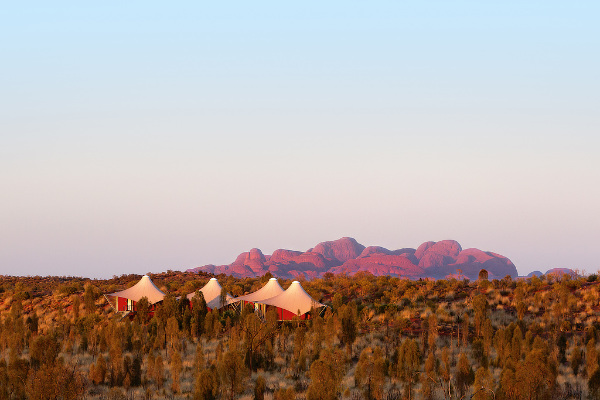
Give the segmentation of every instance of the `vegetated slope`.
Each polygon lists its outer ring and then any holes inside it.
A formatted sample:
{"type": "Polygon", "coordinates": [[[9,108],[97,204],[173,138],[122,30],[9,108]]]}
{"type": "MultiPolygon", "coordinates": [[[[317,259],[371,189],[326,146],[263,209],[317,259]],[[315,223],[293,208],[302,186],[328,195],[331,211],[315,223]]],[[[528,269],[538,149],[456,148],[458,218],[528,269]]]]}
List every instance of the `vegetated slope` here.
{"type": "Polygon", "coordinates": [[[462,276],[475,280],[480,270],[485,268],[489,273],[490,278],[517,277],[517,269],[509,259],[501,255],[472,248],[463,250],[460,244],[454,240],[432,241],[421,244],[417,249],[407,248],[391,250],[378,246],[365,247],[352,238],[345,237],[337,240],[322,242],[305,252],[281,249],[277,250],[271,255],[265,255],[257,248],[240,254],[234,262],[228,265],[207,265],[187,270],[190,272],[202,271],[207,273],[232,275],[238,277],[257,277],[269,272],[276,277],[291,278],[303,277],[309,279],[321,277],[326,273],[354,275],[358,272],[369,272],[376,276],[387,275],[412,279],[427,278],[441,279],[450,276],[462,276]]]}
{"type": "MultiPolygon", "coordinates": [[[[599,390],[597,353],[600,282],[595,274],[587,277],[554,274],[515,280],[508,278],[471,282],[461,279],[415,281],[360,272],[353,276],[333,275],[301,283],[310,296],[328,306],[320,312],[312,311],[310,320],[279,322],[272,309],[262,321],[253,306],[208,311],[201,301],[191,308],[185,295],[205,285],[211,277],[207,274],[171,272],[150,275],[154,283],[168,294],[151,316],[139,312],[123,319],[108,303],[103,294],[133,286],[142,276],[125,275],[106,280],[93,280],[75,277],[0,277],[0,399],[48,398],[49,394],[65,399],[148,398],[158,399],[311,398],[314,393],[331,393],[330,398],[402,398],[402,392],[410,392],[415,400],[446,397],[450,386],[453,398],[474,398],[477,393],[494,394],[497,400],[520,398],[557,399],[597,398],[599,390]],[[436,379],[417,379],[422,370],[435,375],[436,379]]],[[[221,286],[235,296],[251,293],[264,286],[271,276],[256,278],[218,277],[221,286]]],[[[292,284],[289,280],[279,279],[284,290],[292,284]]],[[[375,249],[363,249],[365,257],[375,249]]]]}

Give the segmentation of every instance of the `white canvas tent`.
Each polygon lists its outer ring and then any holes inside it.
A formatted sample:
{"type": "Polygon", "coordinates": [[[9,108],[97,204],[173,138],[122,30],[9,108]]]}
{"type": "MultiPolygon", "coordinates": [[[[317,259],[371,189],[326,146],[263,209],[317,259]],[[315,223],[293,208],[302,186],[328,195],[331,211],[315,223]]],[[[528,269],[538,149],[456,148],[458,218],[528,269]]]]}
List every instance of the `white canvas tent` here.
{"type": "Polygon", "coordinates": [[[316,301],[306,292],[298,281],[293,281],[289,288],[279,295],[266,299],[255,302],[258,303],[276,307],[278,314],[279,320],[290,320],[299,313],[302,317],[313,308],[325,307],[325,305],[316,301]]]}
{"type": "Polygon", "coordinates": [[[271,298],[279,295],[283,293],[284,289],[281,287],[276,278],[273,277],[260,289],[252,293],[234,298],[232,302],[244,301],[245,302],[252,302],[252,303],[271,298]]]}
{"type": "MultiPolygon", "coordinates": [[[[226,300],[225,304],[222,304],[221,299],[221,294],[222,288],[217,279],[213,277],[200,290],[203,294],[205,300],[209,309],[218,309],[230,303],[233,298],[228,292],[226,295],[226,300]]],[[[186,297],[191,301],[195,294],[195,292],[191,292],[186,297]]]]}
{"type": "Polygon", "coordinates": [[[114,299],[117,311],[134,311],[136,302],[138,302],[141,298],[146,297],[151,305],[162,301],[165,295],[152,281],[146,274],[140,280],[140,281],[133,286],[127,289],[121,291],[108,294],[106,296],[114,299]]]}
{"type": "MultiPolygon", "coordinates": [[[[240,311],[247,303],[253,303],[256,312],[258,312],[263,318],[266,311],[266,305],[260,303],[260,301],[277,296],[285,292],[278,282],[276,278],[272,277],[262,288],[249,294],[237,297],[231,300],[230,303],[238,303],[242,307],[237,310],[240,311]]],[[[236,305],[233,306],[237,309],[236,305]]]]}

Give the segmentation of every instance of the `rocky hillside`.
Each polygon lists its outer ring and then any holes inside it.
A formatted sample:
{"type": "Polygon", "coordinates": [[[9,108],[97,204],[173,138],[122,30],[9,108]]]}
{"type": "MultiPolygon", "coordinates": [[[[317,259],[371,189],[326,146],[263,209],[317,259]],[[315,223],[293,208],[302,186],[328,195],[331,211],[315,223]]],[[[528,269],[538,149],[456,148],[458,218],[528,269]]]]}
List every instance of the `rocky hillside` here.
{"type": "Polygon", "coordinates": [[[517,270],[513,263],[502,255],[473,248],[463,250],[460,244],[454,240],[432,241],[423,243],[417,249],[405,248],[391,250],[378,246],[365,247],[352,238],[345,237],[337,240],[323,242],[304,252],[281,249],[274,251],[272,255],[265,255],[257,248],[240,254],[232,264],[219,266],[207,265],[188,270],[188,272],[202,271],[207,273],[232,275],[238,277],[254,277],[261,276],[268,272],[277,277],[288,278],[304,277],[310,279],[323,276],[327,272],[352,275],[362,271],[370,272],[374,275],[385,275],[403,277],[412,279],[425,278],[433,278],[438,279],[450,276],[462,276],[475,280],[480,270],[485,268],[489,273],[489,279],[502,278],[508,275],[516,278],[517,270]]]}

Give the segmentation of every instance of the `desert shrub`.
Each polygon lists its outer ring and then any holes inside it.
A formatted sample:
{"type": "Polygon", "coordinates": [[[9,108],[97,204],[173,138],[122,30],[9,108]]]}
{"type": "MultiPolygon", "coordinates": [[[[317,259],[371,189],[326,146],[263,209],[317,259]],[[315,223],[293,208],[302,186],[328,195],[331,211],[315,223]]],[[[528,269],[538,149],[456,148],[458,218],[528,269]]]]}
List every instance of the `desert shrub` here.
{"type": "Polygon", "coordinates": [[[256,380],[255,382],[254,391],[254,400],[264,400],[264,395],[266,388],[266,382],[263,376],[259,375],[256,380]]]}
{"type": "Polygon", "coordinates": [[[274,400],[293,400],[296,398],[296,394],[294,388],[292,387],[288,387],[290,388],[281,388],[277,389],[274,393],[274,400]]]}
{"type": "Polygon", "coordinates": [[[46,335],[41,335],[34,339],[30,348],[30,362],[32,367],[36,369],[44,365],[53,365],[57,358],[61,347],[56,334],[50,334],[46,335]]]}
{"type": "Polygon", "coordinates": [[[53,398],[68,400],[83,398],[86,387],[86,381],[81,373],[74,366],[63,364],[61,361],[53,364],[44,364],[38,369],[32,371],[27,380],[26,393],[28,399],[34,400],[38,399],[41,400],[53,398]]]}
{"type": "Polygon", "coordinates": [[[76,293],[80,290],[79,286],[75,284],[63,284],[58,287],[58,293],[59,293],[66,296],[70,296],[76,293]]]}

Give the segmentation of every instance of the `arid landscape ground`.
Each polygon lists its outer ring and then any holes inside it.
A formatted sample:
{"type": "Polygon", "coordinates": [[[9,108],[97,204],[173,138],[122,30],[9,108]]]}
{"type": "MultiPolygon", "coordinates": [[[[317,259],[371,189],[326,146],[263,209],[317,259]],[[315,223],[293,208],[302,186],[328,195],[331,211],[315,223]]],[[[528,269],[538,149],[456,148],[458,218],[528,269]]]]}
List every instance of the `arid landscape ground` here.
{"type": "MultiPolygon", "coordinates": [[[[131,318],[123,318],[112,309],[103,294],[129,287],[139,281],[140,275],[125,275],[105,280],[65,277],[0,277],[0,399],[92,398],[97,399],[143,398],[164,399],[336,399],[570,399],[599,398],[600,375],[598,351],[600,283],[594,275],[583,277],[553,274],[525,279],[461,280],[413,280],[359,273],[351,277],[327,274],[322,278],[300,282],[312,297],[329,306],[320,313],[315,310],[310,320],[279,323],[269,313],[263,322],[250,308],[239,313],[232,309],[208,312],[196,297],[191,308],[177,297],[197,290],[209,280],[210,274],[172,271],[151,276],[156,285],[168,295],[151,318],[140,313],[131,318]]],[[[257,290],[270,278],[269,274],[259,278],[217,277],[225,290],[236,296],[257,290]]],[[[279,279],[284,290],[292,281],[279,279]]]]}

